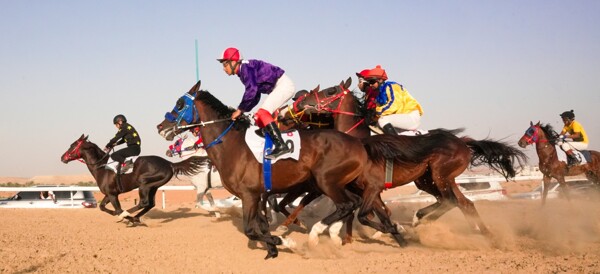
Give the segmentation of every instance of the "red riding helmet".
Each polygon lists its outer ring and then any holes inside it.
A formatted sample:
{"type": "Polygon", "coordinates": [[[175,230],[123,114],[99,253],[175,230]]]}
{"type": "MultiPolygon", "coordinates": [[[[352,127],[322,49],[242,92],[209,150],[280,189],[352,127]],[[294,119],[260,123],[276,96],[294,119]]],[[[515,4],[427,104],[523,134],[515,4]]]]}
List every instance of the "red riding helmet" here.
{"type": "Polygon", "coordinates": [[[369,78],[373,78],[380,79],[384,80],[384,81],[388,79],[386,72],[384,69],[382,69],[380,65],[377,65],[376,67],[372,69],[367,73],[367,77],[369,78]]]}
{"type": "Polygon", "coordinates": [[[370,71],[369,69],[363,69],[365,70],[360,71],[362,72],[356,73],[357,77],[366,79],[367,78],[370,71]]]}
{"type": "Polygon", "coordinates": [[[217,60],[222,63],[222,62],[227,61],[237,61],[241,60],[241,55],[238,49],[236,48],[230,47],[226,49],[225,49],[222,55],[222,58],[218,59],[217,60]]]}

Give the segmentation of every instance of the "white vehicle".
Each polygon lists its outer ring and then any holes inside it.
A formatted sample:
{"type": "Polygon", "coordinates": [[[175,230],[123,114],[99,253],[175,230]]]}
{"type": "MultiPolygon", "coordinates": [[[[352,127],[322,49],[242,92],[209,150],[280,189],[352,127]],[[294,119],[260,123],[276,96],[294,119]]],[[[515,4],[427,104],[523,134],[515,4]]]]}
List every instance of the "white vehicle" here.
{"type": "MultiPolygon", "coordinates": [[[[70,190],[38,191],[26,190],[28,191],[21,191],[8,199],[0,200],[0,208],[94,208],[98,205],[92,191],[72,189],[75,187],[70,187],[70,190]]],[[[53,188],[66,186],[51,186],[53,188]]],[[[48,188],[49,186],[42,186],[48,188]]]]}
{"type": "MultiPolygon", "coordinates": [[[[491,180],[484,182],[463,182],[457,181],[458,187],[465,196],[472,201],[483,200],[497,201],[498,200],[506,200],[508,197],[505,189],[501,185],[499,180],[491,180]]],[[[423,190],[418,190],[411,194],[397,196],[386,200],[385,203],[403,203],[405,202],[432,203],[436,202],[436,198],[423,190]]]]}
{"type": "MultiPolygon", "coordinates": [[[[566,182],[569,187],[569,192],[570,196],[575,197],[587,199],[593,198],[593,195],[600,196],[600,187],[594,184],[586,179],[567,179],[566,182]]],[[[520,193],[511,195],[510,198],[517,199],[541,199],[542,192],[543,188],[543,183],[540,183],[540,185],[531,191],[529,192],[520,193]]],[[[550,199],[561,197],[563,194],[561,190],[560,185],[555,181],[551,181],[548,190],[547,198],[550,199]]]]}

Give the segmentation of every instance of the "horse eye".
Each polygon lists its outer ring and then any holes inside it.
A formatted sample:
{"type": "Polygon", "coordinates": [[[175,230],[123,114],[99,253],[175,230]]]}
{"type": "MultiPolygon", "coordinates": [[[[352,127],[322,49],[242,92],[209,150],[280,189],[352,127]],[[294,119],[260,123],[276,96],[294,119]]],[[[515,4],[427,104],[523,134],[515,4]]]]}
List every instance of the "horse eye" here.
{"type": "Polygon", "coordinates": [[[185,102],[183,98],[179,98],[176,103],[176,107],[179,111],[180,110],[185,106],[185,102]]]}

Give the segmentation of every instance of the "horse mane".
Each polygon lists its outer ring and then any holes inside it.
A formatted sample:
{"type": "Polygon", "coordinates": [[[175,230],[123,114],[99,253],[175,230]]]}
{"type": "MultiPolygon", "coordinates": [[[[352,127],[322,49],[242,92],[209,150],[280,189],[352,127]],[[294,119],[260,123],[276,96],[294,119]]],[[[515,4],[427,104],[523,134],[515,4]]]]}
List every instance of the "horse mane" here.
{"type": "MultiPolygon", "coordinates": [[[[199,100],[208,105],[216,111],[219,119],[223,119],[231,117],[231,116],[235,109],[224,104],[209,92],[205,90],[201,90],[196,94],[195,100],[199,100]]],[[[250,128],[250,121],[247,116],[243,115],[240,118],[236,120],[234,128],[237,130],[250,128]]]]}
{"type": "Polygon", "coordinates": [[[557,141],[559,136],[558,135],[551,125],[548,123],[549,124],[541,125],[540,126],[540,127],[546,136],[546,137],[548,141],[551,145],[556,145],[557,141]]]}

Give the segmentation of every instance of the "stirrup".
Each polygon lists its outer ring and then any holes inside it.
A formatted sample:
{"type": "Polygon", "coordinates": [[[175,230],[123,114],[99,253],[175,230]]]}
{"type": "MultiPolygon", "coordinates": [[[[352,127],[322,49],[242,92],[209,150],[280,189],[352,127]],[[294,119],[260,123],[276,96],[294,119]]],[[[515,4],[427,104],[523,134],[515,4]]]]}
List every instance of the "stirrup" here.
{"type": "Polygon", "coordinates": [[[271,159],[271,160],[275,159],[280,156],[285,154],[288,153],[293,152],[291,151],[293,150],[288,147],[284,148],[283,148],[279,151],[277,151],[274,149],[268,154],[265,155],[264,158],[271,159]]]}

